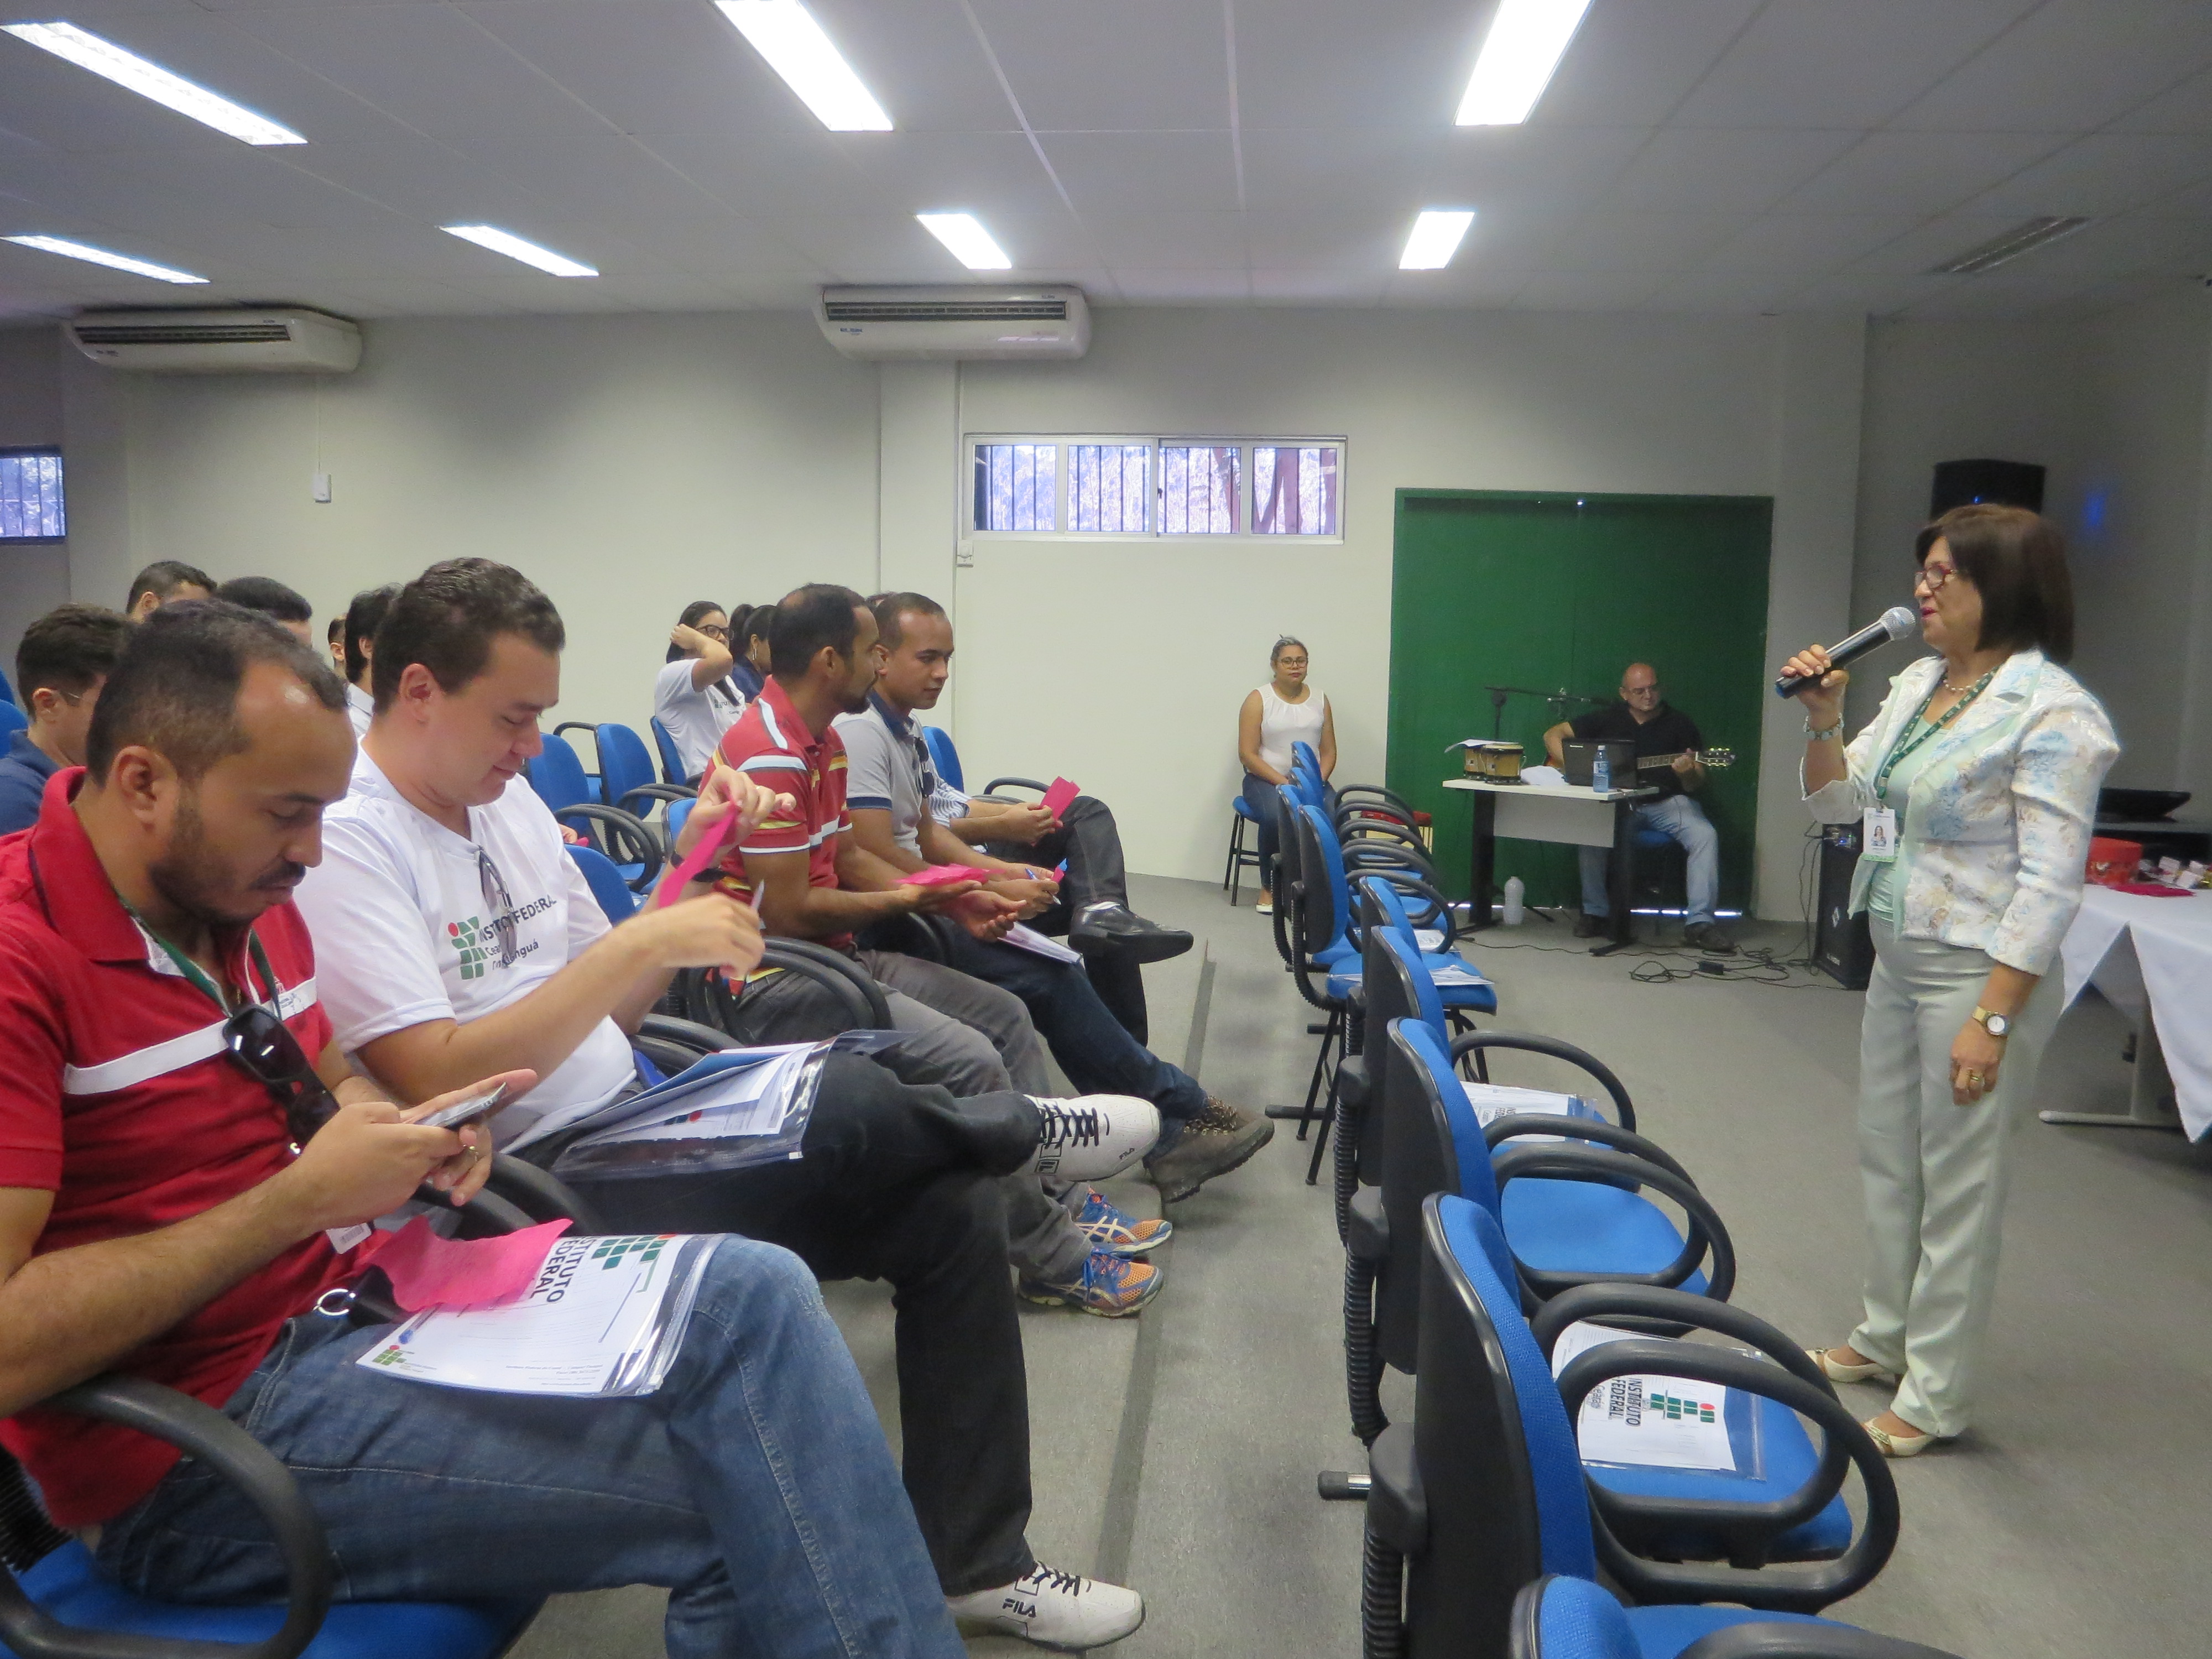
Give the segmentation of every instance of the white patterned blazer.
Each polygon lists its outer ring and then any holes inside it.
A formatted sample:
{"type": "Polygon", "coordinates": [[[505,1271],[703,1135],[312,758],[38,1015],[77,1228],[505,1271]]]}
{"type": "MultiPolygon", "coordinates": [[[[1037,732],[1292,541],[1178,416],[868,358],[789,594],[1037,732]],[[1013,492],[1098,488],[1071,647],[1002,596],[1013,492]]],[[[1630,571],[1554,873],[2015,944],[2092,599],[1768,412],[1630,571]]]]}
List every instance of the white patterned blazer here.
{"type": "MultiPolygon", "coordinates": [[[[2078,907],[2100,786],[2120,750],[2102,705],[2063,668],[2032,648],[2008,657],[1980,696],[1925,748],[1925,760],[1902,804],[1899,853],[1906,881],[1899,929],[1903,935],[1983,950],[1997,961],[2036,975],[2046,972],[2078,907]]],[[[1872,805],[1874,776],[1943,672],[1943,659],[1929,656],[1897,675],[1876,717],[1844,750],[1849,775],[1806,796],[1813,817],[1824,823],[1855,822],[1872,805]]],[[[1875,866],[1862,860],[1850,897],[1852,915],[1864,909],[1875,866]]]]}

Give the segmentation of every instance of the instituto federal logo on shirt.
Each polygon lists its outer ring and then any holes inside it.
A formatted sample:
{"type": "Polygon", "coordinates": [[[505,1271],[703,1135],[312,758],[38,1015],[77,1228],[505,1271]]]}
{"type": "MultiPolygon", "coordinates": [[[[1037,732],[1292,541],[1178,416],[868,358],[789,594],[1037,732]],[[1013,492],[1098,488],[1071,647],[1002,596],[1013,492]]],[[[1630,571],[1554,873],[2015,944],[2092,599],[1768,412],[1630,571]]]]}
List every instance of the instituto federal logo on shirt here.
{"type": "Polygon", "coordinates": [[[480,942],[481,919],[472,915],[463,923],[448,922],[447,931],[459,957],[461,977],[464,981],[483,976],[489,948],[480,942]]]}

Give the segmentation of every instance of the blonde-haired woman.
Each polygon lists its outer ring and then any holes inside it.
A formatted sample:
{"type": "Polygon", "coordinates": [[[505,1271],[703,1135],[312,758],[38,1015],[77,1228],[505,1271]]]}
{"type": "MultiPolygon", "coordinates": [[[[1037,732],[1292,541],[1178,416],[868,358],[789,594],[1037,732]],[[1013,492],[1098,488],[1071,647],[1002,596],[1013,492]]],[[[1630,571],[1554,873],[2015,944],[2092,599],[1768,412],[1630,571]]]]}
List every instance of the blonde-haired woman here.
{"type": "Polygon", "coordinates": [[[1835,1381],[1896,1382],[1896,1402],[1867,1425],[1886,1455],[1910,1457],[1965,1431],[1996,1276],[2008,1130],[2032,1097],[2038,1062],[2061,1007],[2056,989],[2039,989],[2079,903],[2098,789],[2118,749],[2103,708],[2061,666],[2074,642],[2070,581],[2059,532],[2043,518],[2019,508],[1977,504],[1949,511],[1918,535],[1916,592],[1925,639],[1938,653],[1899,673],[1875,720],[1846,747],[1840,740],[1844,674],[1816,647],[1791,658],[1787,672],[1817,678],[1800,696],[1807,709],[1803,784],[1813,816],[1826,823],[1862,822],[1864,836],[1850,908],[1869,914],[1876,957],[1862,1027],[1859,1146],[1869,1237],[1863,1319],[1843,1345],[1813,1352],[1835,1381]]]}
{"type": "Polygon", "coordinates": [[[1304,741],[1316,749],[1324,784],[1332,774],[1337,758],[1332,713],[1326,695],[1307,683],[1310,655],[1303,641],[1285,635],[1271,648],[1271,683],[1248,694],[1240,710],[1237,747],[1243,770],[1243,798],[1256,821],[1261,891],[1257,908],[1261,914],[1273,913],[1273,877],[1281,829],[1277,787],[1290,781],[1294,744],[1304,741]]]}

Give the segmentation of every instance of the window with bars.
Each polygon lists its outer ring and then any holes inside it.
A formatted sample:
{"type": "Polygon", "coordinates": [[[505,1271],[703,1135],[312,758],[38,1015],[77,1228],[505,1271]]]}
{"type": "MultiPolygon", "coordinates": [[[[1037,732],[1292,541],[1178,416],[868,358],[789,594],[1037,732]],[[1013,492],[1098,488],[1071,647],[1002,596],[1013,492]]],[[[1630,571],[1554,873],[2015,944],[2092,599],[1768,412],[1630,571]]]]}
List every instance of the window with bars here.
{"type": "Polygon", "coordinates": [[[62,455],[54,448],[0,450],[0,541],[61,541],[66,534],[62,455]]]}
{"type": "Polygon", "coordinates": [[[1025,435],[975,436],[968,441],[975,486],[970,534],[1030,536],[1188,537],[1294,536],[1340,538],[1342,440],[1173,438],[1132,435],[1050,437],[1025,435]]]}

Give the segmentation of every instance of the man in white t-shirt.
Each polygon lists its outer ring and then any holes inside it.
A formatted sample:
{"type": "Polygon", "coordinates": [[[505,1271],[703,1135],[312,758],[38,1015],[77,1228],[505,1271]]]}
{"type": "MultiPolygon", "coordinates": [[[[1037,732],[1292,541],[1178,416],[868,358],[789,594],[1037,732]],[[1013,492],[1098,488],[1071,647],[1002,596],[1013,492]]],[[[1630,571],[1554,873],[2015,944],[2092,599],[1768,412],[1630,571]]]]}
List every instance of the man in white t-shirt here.
{"type": "MultiPolygon", "coordinates": [[[[702,882],[611,928],[521,769],[541,745],[538,720],[556,699],[563,629],[550,601],[516,572],[480,559],[435,565],[398,593],[381,629],[374,677],[379,709],[357,759],[349,796],[324,816],[322,859],[296,900],[323,946],[318,985],[341,1047],[402,1099],[414,1100],[485,1053],[521,1054],[544,1080],[493,1121],[504,1149],[548,1167],[585,1117],[637,1086],[628,1037],[680,967],[717,967],[741,978],[761,961],[759,925],[751,908],[702,882]]],[[[957,1100],[940,1088],[905,1085],[866,1058],[830,1055],[798,1158],[710,1176],[638,1177],[579,1186],[620,1230],[738,1232],[793,1249],[822,1277],[877,1276],[896,1286],[905,1484],[955,1616],[1058,1647],[1083,1648],[1119,1639],[1143,1618],[1135,1593],[1038,1565],[1023,1537],[1030,1504],[1026,1392],[999,1178],[1056,1157],[1070,1176],[1133,1163],[1157,1127],[1112,1146],[1077,1145],[1091,1127],[1083,1103],[1041,1103],[1012,1091],[957,1100]]],[[[678,843],[678,858],[738,811],[741,837],[787,799],[732,771],[712,779],[678,843]]]]}

